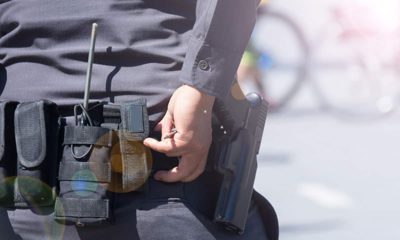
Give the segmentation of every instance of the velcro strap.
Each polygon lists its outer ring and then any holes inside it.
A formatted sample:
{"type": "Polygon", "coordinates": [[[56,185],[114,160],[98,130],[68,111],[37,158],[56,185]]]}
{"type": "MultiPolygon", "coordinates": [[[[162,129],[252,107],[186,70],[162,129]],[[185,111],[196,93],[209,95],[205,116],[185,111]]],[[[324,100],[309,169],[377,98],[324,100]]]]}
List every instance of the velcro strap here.
{"type": "Polygon", "coordinates": [[[106,128],[91,126],[65,126],[64,140],[63,144],[66,145],[72,144],[79,145],[94,145],[110,147],[112,146],[112,130],[106,128]]]}
{"type": "Polygon", "coordinates": [[[122,164],[123,168],[122,181],[122,187],[125,193],[134,190],[131,188],[140,183],[144,183],[147,179],[148,173],[151,169],[147,169],[147,157],[145,153],[145,146],[141,147],[137,144],[141,144],[141,142],[136,142],[127,140],[120,132],[120,148],[122,164]]]}
{"type": "Polygon", "coordinates": [[[148,136],[149,132],[149,127],[148,114],[146,104],[146,100],[141,98],[134,101],[127,102],[120,104],[112,104],[104,105],[103,113],[104,121],[105,121],[101,126],[106,126],[111,128],[115,130],[120,130],[122,134],[124,134],[127,139],[131,141],[139,141],[143,140],[148,136]]]}
{"type": "Polygon", "coordinates": [[[109,199],[89,199],[67,198],[57,198],[55,205],[55,217],[65,217],[88,218],[105,218],[105,219],[109,218],[109,199]]]}
{"type": "Polygon", "coordinates": [[[148,115],[146,105],[146,99],[138,99],[135,101],[121,104],[121,126],[120,130],[126,139],[133,141],[144,140],[148,136],[149,132],[148,115]]]}
{"type": "Polygon", "coordinates": [[[67,162],[61,162],[59,169],[59,177],[58,177],[60,181],[79,181],[98,182],[107,183],[111,182],[111,168],[110,163],[85,162],[69,161],[67,162]]]}

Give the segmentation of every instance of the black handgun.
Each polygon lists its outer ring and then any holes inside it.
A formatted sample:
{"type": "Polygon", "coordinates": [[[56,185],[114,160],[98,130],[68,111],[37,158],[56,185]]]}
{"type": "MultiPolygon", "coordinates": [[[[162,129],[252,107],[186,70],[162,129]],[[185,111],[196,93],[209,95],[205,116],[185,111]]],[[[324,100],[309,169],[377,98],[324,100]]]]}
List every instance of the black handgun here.
{"type": "Polygon", "coordinates": [[[215,167],[218,172],[222,174],[222,182],[216,207],[214,217],[214,221],[223,224],[229,230],[235,231],[240,234],[244,231],[251,200],[257,165],[256,155],[258,154],[263,133],[268,107],[268,103],[255,93],[251,93],[244,97],[239,87],[233,87],[241,93],[231,94],[225,99],[215,101],[213,112],[213,144],[210,152],[216,163],[215,167]]]}

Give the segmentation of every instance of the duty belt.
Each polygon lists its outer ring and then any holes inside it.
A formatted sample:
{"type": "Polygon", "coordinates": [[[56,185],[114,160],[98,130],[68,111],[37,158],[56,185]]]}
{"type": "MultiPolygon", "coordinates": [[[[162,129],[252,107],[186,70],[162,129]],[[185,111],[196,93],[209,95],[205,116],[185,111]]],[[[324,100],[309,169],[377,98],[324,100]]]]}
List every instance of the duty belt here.
{"type": "MultiPolygon", "coordinates": [[[[22,103],[7,101],[0,101],[0,207],[17,208],[28,208],[39,212],[44,207],[54,208],[56,221],[74,223],[80,226],[112,221],[112,210],[114,193],[134,191],[145,182],[150,173],[152,162],[150,151],[142,144],[142,140],[149,135],[149,124],[145,99],[140,99],[135,101],[119,104],[99,103],[87,108],[80,105],[75,106],[75,123],[66,125],[66,119],[59,116],[56,104],[49,101],[22,103]]],[[[249,94],[245,97],[238,99],[231,96],[222,100],[217,99],[213,111],[213,139],[208,158],[214,160],[214,168],[222,180],[214,211],[214,221],[224,225],[227,229],[240,233],[244,231],[252,194],[257,164],[256,157],[259,150],[267,113],[267,103],[256,94],[249,94]]]]}
{"type": "Polygon", "coordinates": [[[99,103],[92,106],[87,112],[82,106],[75,106],[75,124],[68,124],[60,115],[56,104],[46,100],[21,103],[10,101],[0,101],[0,207],[5,207],[10,209],[29,208],[39,212],[48,207],[54,208],[56,220],[79,225],[96,224],[113,220],[112,212],[113,192],[128,192],[136,190],[146,181],[150,173],[152,161],[150,152],[141,142],[149,135],[149,123],[145,99],[139,99],[135,101],[118,104],[99,103]]]}

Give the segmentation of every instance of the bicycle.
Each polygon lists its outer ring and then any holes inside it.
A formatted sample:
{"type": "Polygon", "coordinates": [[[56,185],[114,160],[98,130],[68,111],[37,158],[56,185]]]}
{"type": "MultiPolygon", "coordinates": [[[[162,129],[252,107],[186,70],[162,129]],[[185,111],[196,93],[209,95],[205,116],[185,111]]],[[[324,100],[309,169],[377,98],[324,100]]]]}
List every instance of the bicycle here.
{"type": "Polygon", "coordinates": [[[399,91],[399,71],[400,49],[396,54],[390,53],[385,57],[379,44],[383,39],[387,42],[394,37],[399,40],[400,34],[399,30],[377,34],[380,25],[364,24],[355,25],[354,21],[364,22],[363,16],[367,15],[358,5],[352,5],[355,10],[364,14],[360,16],[345,12],[349,9],[345,6],[337,6],[330,9],[330,16],[317,33],[312,42],[306,40],[303,30],[293,19],[282,12],[275,10],[270,7],[263,8],[252,38],[252,44],[256,46],[259,53],[257,64],[261,76],[257,91],[261,92],[272,104],[273,109],[278,110],[284,107],[296,94],[306,80],[312,84],[321,106],[335,113],[342,118],[357,119],[373,119],[387,115],[395,110],[399,91]],[[283,61],[289,53],[297,53],[297,58],[292,57],[292,61],[283,61]],[[282,40],[291,39],[292,43],[284,45],[286,49],[282,49],[282,40]],[[279,37],[271,38],[272,34],[278,34],[285,33],[287,37],[279,37]],[[374,43],[374,51],[365,51],[370,49],[374,43]]]}
{"type": "Polygon", "coordinates": [[[289,17],[284,14],[274,10],[268,6],[259,7],[257,22],[248,48],[238,72],[238,78],[241,85],[248,92],[252,91],[258,93],[268,101],[270,105],[270,110],[275,111],[282,109],[295,95],[306,78],[309,51],[309,47],[301,28],[289,17]],[[276,38],[272,39],[270,33],[274,33],[276,38]],[[279,41],[273,41],[276,39],[285,39],[279,41]]]}

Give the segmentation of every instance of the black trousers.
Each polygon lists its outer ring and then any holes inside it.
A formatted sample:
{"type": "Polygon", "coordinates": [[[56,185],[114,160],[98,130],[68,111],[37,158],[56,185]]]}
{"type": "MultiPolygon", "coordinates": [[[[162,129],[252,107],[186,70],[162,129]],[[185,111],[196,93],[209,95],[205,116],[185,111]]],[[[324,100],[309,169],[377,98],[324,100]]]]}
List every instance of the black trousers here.
{"type": "MultiPolygon", "coordinates": [[[[150,177],[147,184],[140,191],[128,193],[115,193],[114,209],[115,219],[114,223],[93,227],[77,227],[73,225],[63,225],[53,220],[53,214],[43,215],[38,215],[29,210],[16,210],[8,211],[0,208],[0,240],[10,240],[16,239],[33,240],[57,239],[70,240],[90,240],[127,239],[131,240],[140,239],[172,239],[176,240],[199,239],[203,240],[212,239],[249,239],[253,240],[262,239],[276,240],[278,235],[278,226],[275,212],[270,204],[258,193],[254,192],[245,231],[243,235],[226,231],[222,226],[212,221],[214,209],[219,187],[217,174],[207,169],[198,179],[189,183],[165,183],[157,181],[150,177]]],[[[158,168],[167,169],[172,162],[165,159],[158,159],[158,168]]]]}

